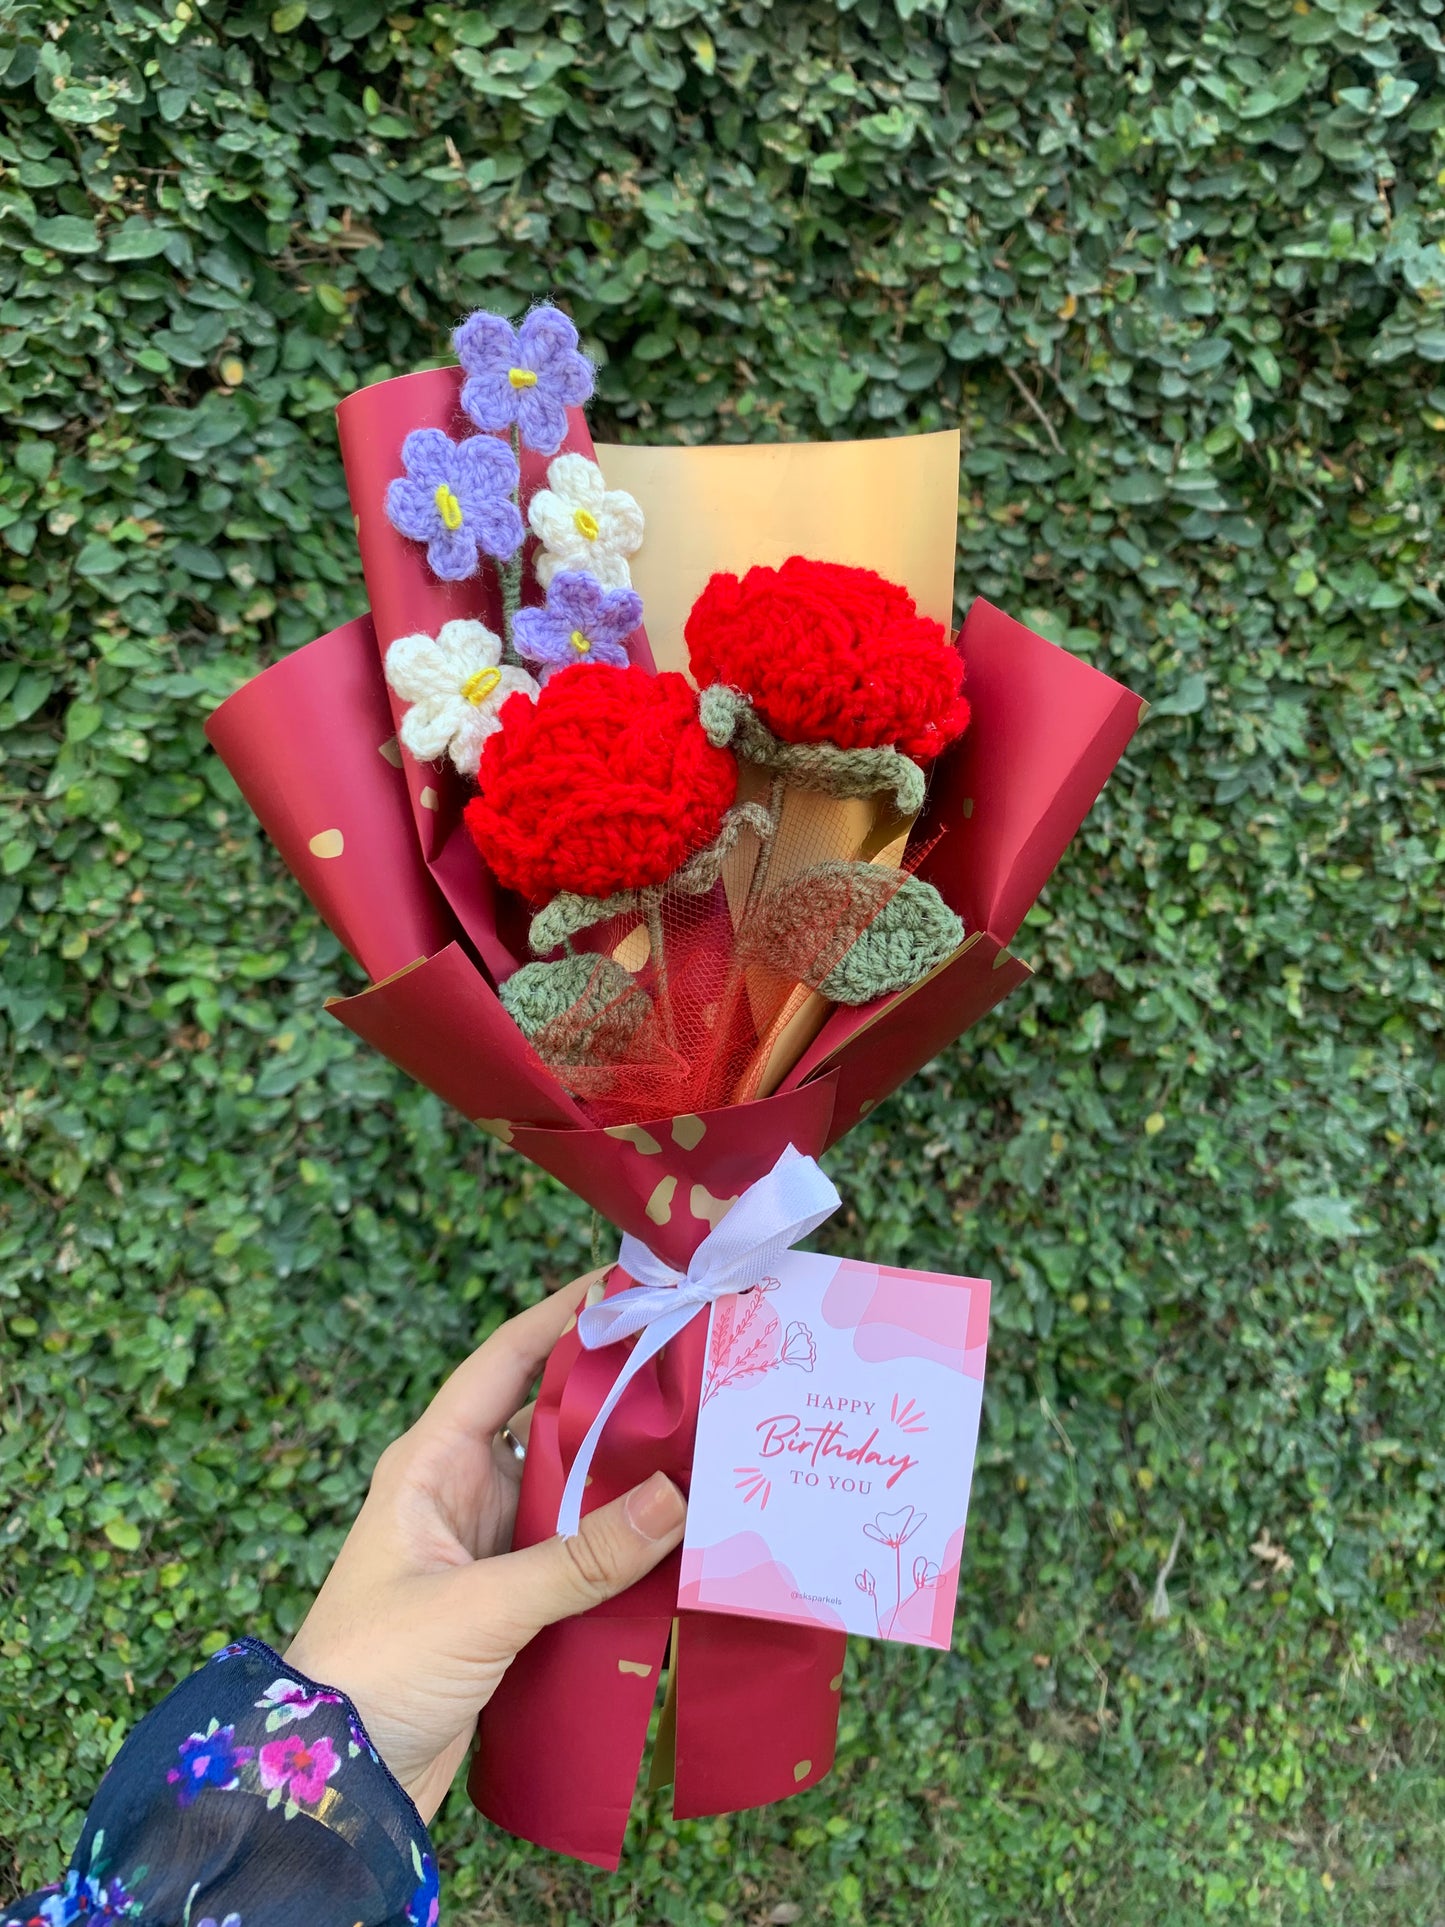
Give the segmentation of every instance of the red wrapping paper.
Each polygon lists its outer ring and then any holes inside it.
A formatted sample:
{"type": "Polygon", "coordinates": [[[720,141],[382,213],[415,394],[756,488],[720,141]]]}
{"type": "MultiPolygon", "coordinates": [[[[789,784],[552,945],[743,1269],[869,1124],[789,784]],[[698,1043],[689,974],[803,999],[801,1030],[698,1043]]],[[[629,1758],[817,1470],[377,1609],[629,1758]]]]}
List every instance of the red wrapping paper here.
{"type": "MultiPolygon", "coordinates": [[[[1138,724],[1142,705],[1132,693],[980,600],[961,633],[974,719],[966,736],[938,761],[920,834],[933,840],[922,870],[966,921],[965,947],[912,989],[862,1009],[836,1009],[774,1097],[697,1116],[594,1129],[505,1015],[494,988],[523,954],[523,919],[494,889],[458,823],[464,787],[450,770],[398,756],[380,654],[394,637],[464,614],[498,619],[482,582],[440,584],[385,520],[383,502],[406,431],[430,424],[458,433],[455,369],[389,381],[352,397],[340,410],[343,449],[373,614],[312,643],[241,689],[207,723],[212,741],[309,897],[373,980],[371,988],[327,1006],[338,1020],[676,1266],[683,1266],[725,1202],[771,1167],[785,1144],[818,1154],[1029,975],[1006,948],[1138,724]]],[[[479,1809],[515,1834],[608,1868],[617,1864],[673,1623],[675,1811],[683,1817],[760,1805],[817,1782],[832,1765],[844,1638],[806,1628],[676,1610],[676,1556],[624,1597],[541,1635],[516,1661],[483,1717],[469,1787],[479,1809]]],[[[687,1488],[707,1321],[700,1317],[637,1378],[609,1424],[595,1461],[585,1509],[618,1495],[660,1466],[687,1488]]],[[[567,1467],[621,1363],[618,1347],[587,1355],[571,1332],[549,1360],[535,1412],[516,1531],[518,1545],[552,1534],[567,1467]]],[[[567,445],[592,452],[579,415],[567,445]]],[[[630,1282],[614,1268],[609,1291],[630,1282]]]]}

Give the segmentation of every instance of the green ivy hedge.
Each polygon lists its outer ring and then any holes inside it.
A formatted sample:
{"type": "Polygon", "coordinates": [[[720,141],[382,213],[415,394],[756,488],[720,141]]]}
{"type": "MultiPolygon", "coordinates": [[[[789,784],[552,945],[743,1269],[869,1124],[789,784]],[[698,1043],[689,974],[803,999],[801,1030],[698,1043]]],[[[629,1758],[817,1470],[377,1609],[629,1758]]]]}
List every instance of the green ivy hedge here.
{"type": "Polygon", "coordinates": [[[320,1001],[355,977],[275,861],[200,734],[205,711],[264,663],[358,610],[362,599],[331,415],[349,389],[437,357],[466,308],[560,297],[602,360],[598,428],[656,440],[861,435],[963,424],[959,592],[983,592],[1156,698],[1153,715],[1020,940],[1041,977],[852,1136],[831,1161],[850,1204],[839,1248],[990,1273],[1000,1289],[956,1654],[855,1651],[837,1774],[796,1802],[735,1820],[640,1828],[623,1877],[602,1882],[485,1832],[458,1795],[438,1827],[453,1919],[483,1922],[1418,1923],[1441,1912],[1442,963],[1442,485],[1445,420],[1445,73],[1441,0],[990,0],[504,0],[388,11],[372,0],[77,0],[67,8],[0,5],[0,547],[6,580],[0,665],[0,1890],[53,1873],[103,1764],[138,1711],[227,1632],[294,1627],[384,1442],[481,1331],[585,1262],[586,1214],[329,1024],[320,1001]]]}

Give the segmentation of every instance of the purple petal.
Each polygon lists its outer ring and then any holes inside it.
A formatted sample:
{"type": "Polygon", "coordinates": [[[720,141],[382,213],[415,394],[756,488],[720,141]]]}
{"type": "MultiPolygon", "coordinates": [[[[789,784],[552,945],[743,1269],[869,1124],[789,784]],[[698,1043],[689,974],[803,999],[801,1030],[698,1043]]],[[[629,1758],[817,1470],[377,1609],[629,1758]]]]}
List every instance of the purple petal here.
{"type": "Polygon", "coordinates": [[[465,522],[463,527],[454,531],[443,528],[433,536],[428,545],[427,558],[431,570],[438,578],[449,581],[466,579],[475,573],[478,567],[477,536],[465,522]]]}
{"type": "Polygon", "coordinates": [[[620,646],[640,624],[643,611],[642,599],[635,590],[629,588],[603,592],[590,634],[599,647],[605,643],[620,646]]]}
{"type": "Polygon", "coordinates": [[[570,643],[571,627],[556,617],[549,609],[533,607],[519,609],[513,621],[513,639],[519,654],[533,662],[560,663],[571,660],[576,654],[570,643]]]}
{"type": "Polygon", "coordinates": [[[517,421],[521,439],[526,446],[539,453],[549,455],[556,453],[567,435],[567,414],[563,403],[548,392],[540,379],[535,387],[518,391],[517,421]]]}
{"type": "Polygon", "coordinates": [[[565,405],[581,406],[593,392],[594,374],[591,362],[579,352],[577,331],[570,319],[554,308],[542,308],[529,315],[523,324],[519,339],[527,365],[539,374],[539,384],[565,405]]]}
{"type": "Polygon", "coordinates": [[[544,304],[528,313],[518,330],[517,341],[526,366],[539,370],[553,358],[577,351],[578,333],[570,318],[554,306],[544,304]]]}
{"type": "Polygon", "coordinates": [[[507,497],[518,486],[519,472],[517,462],[508,444],[491,435],[484,434],[467,438],[456,446],[454,461],[454,485],[468,507],[479,499],[488,500],[507,497]]]}
{"type": "Polygon", "coordinates": [[[386,498],[386,512],[389,520],[399,533],[414,540],[428,541],[441,520],[436,506],[434,487],[424,485],[409,477],[400,477],[393,480],[388,486],[386,498]]]}
{"type": "Polygon", "coordinates": [[[579,655],[578,660],[615,666],[626,666],[629,661],[628,652],[618,642],[598,634],[594,631],[591,637],[592,649],[585,657],[579,655]]]}
{"type": "Polygon", "coordinates": [[[495,431],[507,428],[517,419],[519,392],[510,382],[505,371],[499,373],[491,371],[468,378],[463,384],[460,397],[463,410],[479,429],[495,431]]]}
{"type": "Polygon", "coordinates": [[[564,404],[573,407],[582,406],[592,395],[594,388],[594,371],[591,363],[582,354],[574,354],[549,367],[543,376],[551,392],[564,404]]]}
{"type": "Polygon", "coordinates": [[[518,351],[518,337],[512,326],[504,317],[483,311],[470,315],[453,333],[453,347],[467,375],[505,374],[515,364],[518,351]]]}
{"type": "Polygon", "coordinates": [[[517,506],[509,500],[487,500],[478,505],[467,504],[464,531],[489,554],[500,560],[508,560],[515,553],[523,538],[523,525],[517,506]]]}
{"type": "Polygon", "coordinates": [[[583,571],[562,571],[554,576],[547,592],[547,606],[565,621],[568,629],[581,628],[590,634],[602,607],[604,594],[601,584],[591,575],[583,571]]]}
{"type": "Polygon", "coordinates": [[[412,431],[404,438],[401,451],[403,465],[413,479],[432,488],[451,480],[458,446],[439,428],[425,428],[412,431]]]}

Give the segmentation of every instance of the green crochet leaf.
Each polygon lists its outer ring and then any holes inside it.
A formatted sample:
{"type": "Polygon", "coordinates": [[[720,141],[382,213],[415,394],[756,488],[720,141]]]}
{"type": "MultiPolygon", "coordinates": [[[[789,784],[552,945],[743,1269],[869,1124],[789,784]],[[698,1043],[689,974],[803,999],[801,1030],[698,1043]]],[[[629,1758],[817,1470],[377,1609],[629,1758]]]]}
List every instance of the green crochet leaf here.
{"type": "Polygon", "coordinates": [[[499,995],[505,1009],[546,1061],[559,1065],[612,1062],[623,1054],[651,1009],[650,999],[621,964],[608,957],[580,953],[549,962],[535,962],[523,966],[500,986],[499,995]]]}
{"type": "Polygon", "coordinates": [[[863,862],[829,861],[801,870],[767,892],[738,938],[743,962],[795,979],[839,1003],[861,1004],[915,983],[962,944],[965,927],[932,886],[914,876],[863,862]]]}
{"type": "Polygon", "coordinates": [[[935,888],[914,875],[904,875],[897,889],[820,984],[823,995],[840,1004],[861,1004],[913,985],[955,951],[964,939],[964,923],[945,903],[935,888]]]}
{"type": "Polygon", "coordinates": [[[716,747],[731,746],[738,758],[776,771],[798,786],[841,797],[869,796],[890,792],[900,815],[914,815],[923,803],[925,780],[922,768],[892,748],[844,749],[828,743],[792,744],[776,738],[759,719],[747,697],[723,684],[714,684],[700,694],[699,713],[704,732],[716,747]]]}

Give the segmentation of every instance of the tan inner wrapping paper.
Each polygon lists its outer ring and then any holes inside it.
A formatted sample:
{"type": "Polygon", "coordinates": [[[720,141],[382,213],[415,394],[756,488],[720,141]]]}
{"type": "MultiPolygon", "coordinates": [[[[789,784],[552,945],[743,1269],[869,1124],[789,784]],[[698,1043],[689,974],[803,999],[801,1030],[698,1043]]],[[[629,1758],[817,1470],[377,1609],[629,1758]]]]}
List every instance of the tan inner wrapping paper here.
{"type": "MultiPolygon", "coordinates": [[[[684,628],[688,614],[711,574],[779,564],[794,554],[871,569],[908,589],[920,611],[952,628],[960,439],[953,431],[869,441],[673,447],[598,445],[596,453],[608,486],[633,494],[645,514],[646,538],[631,566],[656,667],[689,673],[684,628]]],[[[898,817],[887,799],[839,799],[791,788],[784,796],[778,854],[768,870],[768,883],[780,882],[805,862],[863,858],[896,868],[902,858],[912,820],[898,817]]],[[[800,989],[771,1038],[754,1095],[769,1095],[816,1034],[831,1007],[821,996],[800,989]]],[[[729,904],[740,910],[757,857],[756,839],[745,835],[724,872],[729,904]]],[[[767,795],[765,773],[745,770],[741,796],[767,795]]],[[[622,961],[635,969],[646,951],[635,946],[622,961]]]]}

